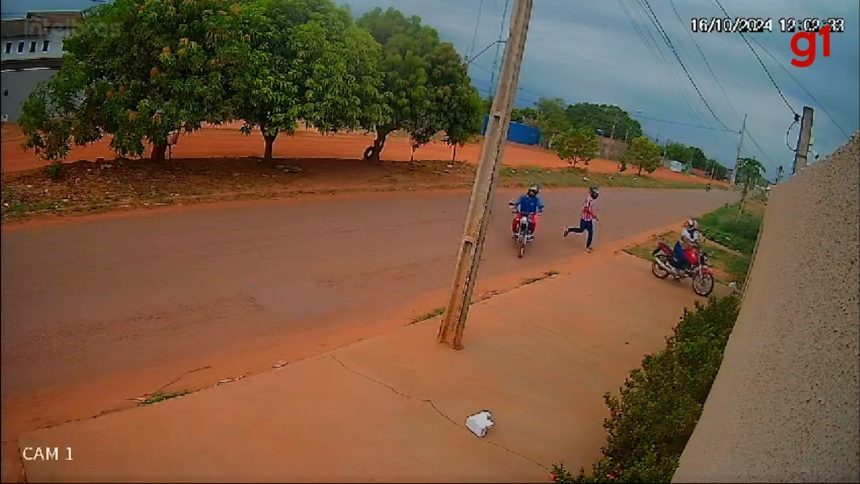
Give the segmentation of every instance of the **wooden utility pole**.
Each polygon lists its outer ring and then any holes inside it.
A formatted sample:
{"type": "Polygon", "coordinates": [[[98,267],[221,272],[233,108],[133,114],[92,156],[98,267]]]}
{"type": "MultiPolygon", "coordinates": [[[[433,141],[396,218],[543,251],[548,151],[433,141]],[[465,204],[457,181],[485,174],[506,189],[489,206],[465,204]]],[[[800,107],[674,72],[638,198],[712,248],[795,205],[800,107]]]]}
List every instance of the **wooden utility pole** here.
{"type": "Polygon", "coordinates": [[[793,175],[807,166],[807,156],[810,143],[814,109],[808,106],[804,106],[801,121],[801,127],[798,139],[792,173],[793,175]]]}
{"type": "Polygon", "coordinates": [[[737,148],[736,157],[734,168],[732,172],[731,179],[731,185],[735,185],[737,177],[737,173],[738,169],[741,152],[747,117],[746,113],[743,120],[742,128],[740,132],[740,136],[739,141],[737,148]]]}
{"type": "Polygon", "coordinates": [[[456,349],[461,349],[464,329],[478,270],[491,211],[491,207],[495,186],[499,177],[512,108],[515,97],[532,8],[533,0],[516,0],[511,20],[509,37],[506,43],[501,72],[489,119],[469,206],[463,238],[458,255],[450,297],[436,339],[456,349]]]}

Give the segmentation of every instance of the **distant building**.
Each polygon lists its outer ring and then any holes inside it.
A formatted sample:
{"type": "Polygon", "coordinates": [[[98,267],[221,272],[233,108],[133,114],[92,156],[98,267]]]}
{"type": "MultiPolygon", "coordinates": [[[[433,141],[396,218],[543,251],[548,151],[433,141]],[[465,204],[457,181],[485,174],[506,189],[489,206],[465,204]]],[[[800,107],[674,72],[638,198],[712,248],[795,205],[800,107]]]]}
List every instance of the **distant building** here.
{"type": "Polygon", "coordinates": [[[670,169],[671,171],[676,172],[684,172],[686,168],[686,164],[679,161],[671,160],[666,160],[666,167],[670,169]]]}
{"type": "Polygon", "coordinates": [[[20,113],[22,103],[33,90],[38,82],[49,79],[54,75],[61,64],[63,56],[63,42],[71,33],[83,16],[81,11],[29,11],[24,18],[2,20],[2,40],[0,40],[0,62],[2,78],[2,121],[16,121],[20,113]]]}

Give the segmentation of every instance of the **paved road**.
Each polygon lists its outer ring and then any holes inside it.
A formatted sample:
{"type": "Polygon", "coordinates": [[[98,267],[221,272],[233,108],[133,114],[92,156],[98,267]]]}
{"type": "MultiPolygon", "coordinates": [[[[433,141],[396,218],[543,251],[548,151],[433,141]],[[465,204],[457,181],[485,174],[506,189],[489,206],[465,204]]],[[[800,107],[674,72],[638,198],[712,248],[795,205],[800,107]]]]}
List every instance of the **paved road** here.
{"type": "MultiPolygon", "coordinates": [[[[300,201],[280,201],[235,205],[205,206],[131,216],[98,218],[61,224],[4,229],[2,236],[2,385],[4,400],[59,386],[70,386],[114,373],[134,372],[154,365],[226,352],[252,338],[283,339],[313,329],[362,318],[366,321],[394,306],[448,286],[468,199],[467,192],[438,192],[367,195],[300,201]]],[[[480,276],[496,276],[530,265],[550,268],[553,261],[582,251],[583,239],[561,239],[561,225],[576,220],[584,189],[546,191],[547,214],[539,221],[538,240],[521,261],[508,238],[510,219],[505,202],[516,194],[505,190],[498,195],[480,276]]],[[[602,220],[597,230],[597,243],[623,238],[719,206],[733,197],[725,191],[687,191],[605,190],[601,202],[602,220]]]]}

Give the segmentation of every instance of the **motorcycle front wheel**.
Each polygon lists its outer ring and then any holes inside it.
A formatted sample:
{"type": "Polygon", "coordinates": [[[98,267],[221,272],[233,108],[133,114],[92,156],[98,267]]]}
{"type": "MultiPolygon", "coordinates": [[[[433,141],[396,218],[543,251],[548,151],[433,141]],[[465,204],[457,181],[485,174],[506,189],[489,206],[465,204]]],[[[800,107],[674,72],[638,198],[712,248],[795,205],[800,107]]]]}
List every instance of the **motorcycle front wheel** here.
{"type": "Polygon", "coordinates": [[[709,274],[697,273],[693,278],[692,285],[695,293],[700,296],[706,297],[713,291],[715,283],[713,276],[709,274]]]}

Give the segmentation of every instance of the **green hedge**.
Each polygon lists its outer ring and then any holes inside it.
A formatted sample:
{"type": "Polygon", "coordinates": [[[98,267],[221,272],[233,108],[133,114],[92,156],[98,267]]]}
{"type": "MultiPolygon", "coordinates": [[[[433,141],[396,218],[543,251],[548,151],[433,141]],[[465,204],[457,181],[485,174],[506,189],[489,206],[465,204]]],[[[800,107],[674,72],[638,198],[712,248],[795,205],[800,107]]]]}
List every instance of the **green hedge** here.
{"type": "Polygon", "coordinates": [[[604,399],[611,416],[603,421],[608,434],[607,441],[602,450],[603,457],[592,466],[592,472],[587,476],[582,468],[578,476],[573,475],[561,464],[553,466],[554,482],[670,482],[681,454],[701,414],[704,403],[721,363],[724,349],[738,314],[738,300],[734,295],[719,299],[711,299],[705,306],[697,303],[694,310],[686,311],[668,339],[666,348],[657,353],[645,357],[641,367],[630,372],[618,396],[606,394],[604,399]]]}

